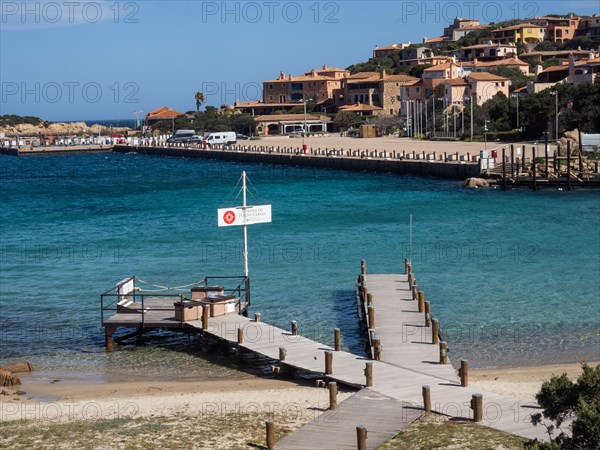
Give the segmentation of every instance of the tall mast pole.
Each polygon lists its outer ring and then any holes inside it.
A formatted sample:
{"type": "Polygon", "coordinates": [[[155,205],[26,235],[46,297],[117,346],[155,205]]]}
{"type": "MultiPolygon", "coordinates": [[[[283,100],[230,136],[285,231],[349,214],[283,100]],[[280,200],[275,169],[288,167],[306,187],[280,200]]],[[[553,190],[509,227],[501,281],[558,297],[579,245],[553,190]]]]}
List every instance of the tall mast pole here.
{"type": "Polygon", "coordinates": [[[409,233],[409,260],[412,265],[412,211],[410,214],[409,233]]]}
{"type": "MultiPolygon", "coordinates": [[[[247,226],[244,220],[243,230],[244,240],[244,254],[243,252],[244,260],[244,273],[247,278],[249,274],[248,263],[248,253],[247,230],[247,226]]],[[[247,206],[246,191],[246,172],[244,171],[242,172],[243,184],[242,188],[243,192],[243,210],[244,215],[247,206]]]]}

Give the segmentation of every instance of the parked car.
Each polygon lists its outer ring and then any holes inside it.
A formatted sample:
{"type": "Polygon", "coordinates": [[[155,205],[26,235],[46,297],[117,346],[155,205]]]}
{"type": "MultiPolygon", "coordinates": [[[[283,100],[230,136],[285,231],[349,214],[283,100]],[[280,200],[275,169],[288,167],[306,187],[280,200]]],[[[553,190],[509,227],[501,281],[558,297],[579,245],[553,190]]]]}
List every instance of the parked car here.
{"type": "Polygon", "coordinates": [[[187,140],[186,143],[195,144],[200,144],[204,142],[205,138],[202,136],[195,135],[187,140]]]}
{"type": "Polygon", "coordinates": [[[167,138],[167,143],[184,143],[196,135],[194,130],[177,130],[168,140],[167,138]]]}
{"type": "Polygon", "coordinates": [[[246,140],[250,138],[246,135],[240,133],[236,133],[236,136],[238,140],[246,140]]]}
{"type": "Polygon", "coordinates": [[[308,133],[305,131],[301,129],[300,130],[296,130],[290,133],[289,134],[288,136],[292,138],[303,137],[308,136],[308,133]]]}

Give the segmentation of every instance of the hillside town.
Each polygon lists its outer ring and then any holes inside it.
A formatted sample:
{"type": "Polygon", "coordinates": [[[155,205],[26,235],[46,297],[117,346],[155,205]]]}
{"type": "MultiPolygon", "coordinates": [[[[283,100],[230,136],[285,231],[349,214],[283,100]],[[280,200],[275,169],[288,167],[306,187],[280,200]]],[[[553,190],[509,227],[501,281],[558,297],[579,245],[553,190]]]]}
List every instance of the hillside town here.
{"type": "MultiPolygon", "coordinates": [[[[282,71],[274,78],[263,82],[262,98],[254,101],[236,101],[233,107],[223,105],[222,112],[236,112],[251,115],[255,123],[254,132],[260,136],[288,134],[298,130],[308,133],[336,131],[376,118],[395,118],[403,121],[405,135],[459,136],[454,125],[448,123],[454,120],[464,121],[464,117],[473,106],[480,107],[500,94],[518,105],[519,100],[531,94],[550,91],[558,85],[578,85],[594,82],[599,72],[600,62],[600,16],[581,17],[570,14],[565,16],[546,16],[486,25],[475,19],[457,18],[443,30],[443,36],[422,39],[422,43],[395,43],[381,47],[376,45],[368,62],[342,69],[325,65],[298,75],[288,74],[282,71]],[[428,112],[434,117],[429,126],[420,124],[428,112]]],[[[146,119],[149,125],[184,117],[184,113],[163,107],[147,114],[146,119]]],[[[521,129],[518,118],[512,125],[512,129],[521,129]]],[[[553,135],[559,130],[551,130],[553,135]]]]}

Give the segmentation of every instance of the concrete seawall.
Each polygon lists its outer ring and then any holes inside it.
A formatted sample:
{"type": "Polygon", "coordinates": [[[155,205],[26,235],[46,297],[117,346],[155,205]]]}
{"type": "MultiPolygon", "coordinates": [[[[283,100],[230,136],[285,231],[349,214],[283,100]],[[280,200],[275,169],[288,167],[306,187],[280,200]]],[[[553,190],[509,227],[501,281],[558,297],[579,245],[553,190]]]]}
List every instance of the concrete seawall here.
{"type": "Polygon", "coordinates": [[[42,156],[65,155],[90,154],[101,153],[108,153],[112,152],[112,146],[66,146],[64,147],[44,147],[20,148],[21,149],[6,147],[0,147],[0,155],[17,156],[42,156]]]}
{"type": "Polygon", "coordinates": [[[472,163],[452,161],[451,162],[384,158],[365,158],[340,156],[308,155],[288,153],[273,153],[245,150],[204,150],[184,148],[162,147],[140,147],[122,146],[116,145],[113,152],[122,153],[134,152],[149,155],[197,158],[226,161],[300,166],[355,171],[368,171],[392,173],[455,179],[463,179],[478,176],[480,172],[479,163],[472,163]]]}

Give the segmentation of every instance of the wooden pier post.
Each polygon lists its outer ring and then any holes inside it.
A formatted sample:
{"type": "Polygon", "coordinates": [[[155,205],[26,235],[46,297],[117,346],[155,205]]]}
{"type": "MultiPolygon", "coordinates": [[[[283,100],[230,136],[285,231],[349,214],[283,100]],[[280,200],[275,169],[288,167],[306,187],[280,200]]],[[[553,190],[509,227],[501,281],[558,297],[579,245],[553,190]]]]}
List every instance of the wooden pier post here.
{"type": "Polygon", "coordinates": [[[548,145],[548,134],[549,133],[545,132],[545,140],[544,144],[545,158],[545,164],[546,178],[549,178],[549,164],[548,145]]]}
{"type": "Polygon", "coordinates": [[[335,328],[334,331],[334,345],[335,351],[341,351],[341,331],[339,328],[335,328]]]}
{"type": "Polygon", "coordinates": [[[379,339],[375,339],[373,340],[374,360],[379,361],[380,361],[381,357],[381,352],[382,348],[381,343],[379,339]]]}
{"type": "Polygon", "coordinates": [[[364,372],[366,380],[366,387],[371,387],[373,384],[373,363],[371,362],[367,362],[366,365],[364,372]]]}
{"type": "Polygon", "coordinates": [[[358,425],[356,426],[357,438],[357,450],[366,450],[367,448],[366,442],[367,440],[367,430],[365,426],[363,425],[358,425]]]}
{"type": "Polygon", "coordinates": [[[431,310],[430,301],[426,301],[425,304],[425,323],[426,327],[431,327],[431,310]]]}
{"type": "Polygon", "coordinates": [[[510,159],[511,167],[511,178],[514,178],[514,144],[511,144],[511,155],[510,159]]]}
{"type": "Polygon", "coordinates": [[[408,276],[409,266],[409,262],[408,258],[405,258],[404,262],[405,268],[405,274],[407,274],[408,276]]]}
{"type": "Polygon", "coordinates": [[[208,330],[208,325],[210,313],[210,306],[206,304],[202,305],[202,330],[208,330]]]}
{"type": "Polygon", "coordinates": [[[361,260],[361,273],[362,275],[366,275],[366,260],[361,260]]]}
{"type": "Polygon", "coordinates": [[[437,319],[432,319],[432,343],[436,346],[439,342],[439,323],[437,319]]]}
{"type": "Polygon", "coordinates": [[[426,385],[422,385],[422,392],[424,408],[425,412],[430,413],[432,409],[431,407],[431,403],[430,386],[426,385]]]}
{"type": "Polygon", "coordinates": [[[255,313],[255,322],[261,322],[261,313],[255,313]]]}
{"type": "Polygon", "coordinates": [[[375,327],[375,309],[372,303],[368,305],[367,311],[368,309],[368,318],[369,322],[368,324],[369,328],[374,329],[375,327]]]}
{"type": "Polygon", "coordinates": [[[244,337],[244,333],[242,328],[238,328],[237,331],[237,343],[239,344],[243,344],[244,337]]]}
{"type": "Polygon", "coordinates": [[[285,361],[285,360],[287,353],[287,349],[286,351],[285,347],[279,347],[279,361],[285,361]]]}
{"type": "Polygon", "coordinates": [[[571,190],[571,150],[570,141],[567,141],[567,190],[571,190]]]}
{"type": "Polygon", "coordinates": [[[367,294],[367,304],[368,306],[373,304],[373,298],[372,294],[367,294]]]}
{"type": "Polygon", "coordinates": [[[535,159],[536,161],[536,148],[534,145],[532,148],[532,169],[533,183],[532,187],[533,191],[537,191],[536,177],[536,173],[537,165],[535,159]]]}
{"type": "Polygon", "coordinates": [[[506,148],[502,147],[502,190],[505,191],[506,191],[506,166],[505,153],[505,149],[506,148]]]}
{"type": "Polygon", "coordinates": [[[115,331],[116,331],[116,327],[114,326],[105,326],[105,349],[109,351],[113,349],[115,345],[115,343],[112,337],[115,331]]]}
{"type": "Polygon", "coordinates": [[[266,429],[266,444],[268,449],[270,450],[274,450],[275,448],[275,429],[274,422],[270,420],[266,420],[268,421],[265,421],[266,429]]]}
{"type": "Polygon", "coordinates": [[[425,306],[424,305],[424,297],[425,299],[424,292],[422,291],[418,291],[418,309],[419,313],[424,313],[425,306]]]}
{"type": "Polygon", "coordinates": [[[335,382],[330,382],[328,383],[329,393],[329,410],[333,410],[337,409],[337,383],[335,382]]]}
{"type": "Polygon", "coordinates": [[[333,352],[329,351],[325,351],[325,375],[329,375],[333,374],[333,352]]]}
{"type": "Polygon", "coordinates": [[[292,322],[291,320],[291,335],[296,336],[298,332],[298,325],[297,321],[293,320],[292,322]]]}
{"type": "Polygon", "coordinates": [[[447,364],[449,363],[448,356],[448,344],[444,341],[440,341],[439,346],[440,364],[447,364]]]}
{"type": "Polygon", "coordinates": [[[412,286],[412,296],[414,301],[418,301],[418,287],[416,284],[412,286]]]}
{"type": "Polygon", "coordinates": [[[469,365],[467,360],[461,359],[461,366],[459,369],[459,374],[461,381],[461,386],[463,387],[467,387],[468,385],[468,377],[469,365]]]}
{"type": "Polygon", "coordinates": [[[471,408],[473,411],[473,422],[481,422],[483,419],[483,398],[482,394],[473,394],[471,401],[471,408]]]}

